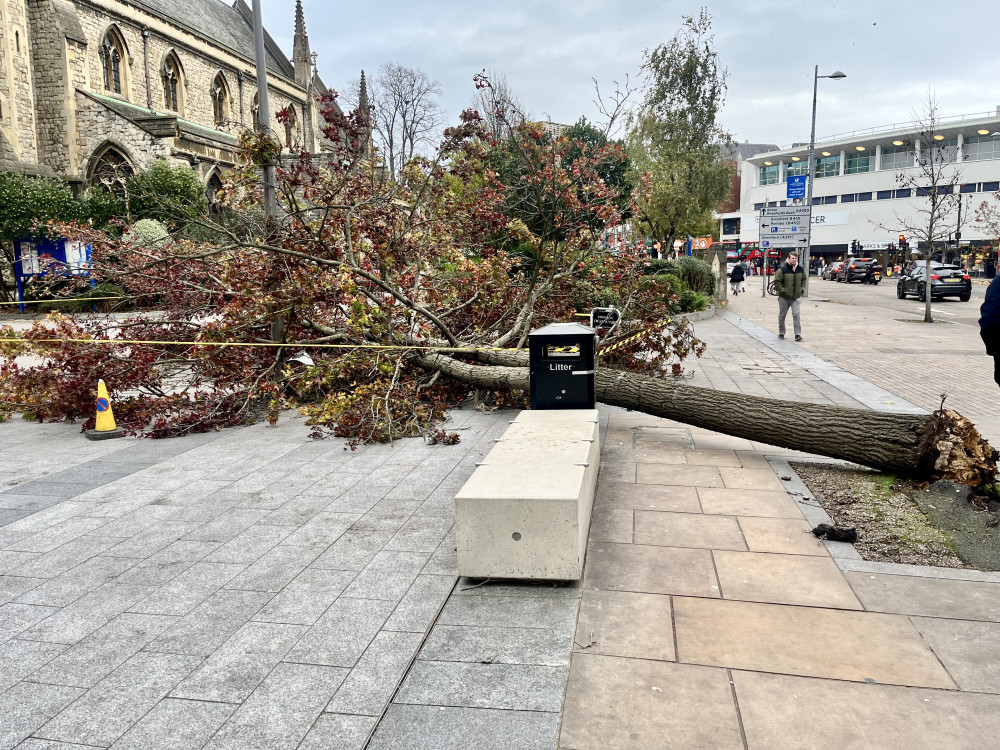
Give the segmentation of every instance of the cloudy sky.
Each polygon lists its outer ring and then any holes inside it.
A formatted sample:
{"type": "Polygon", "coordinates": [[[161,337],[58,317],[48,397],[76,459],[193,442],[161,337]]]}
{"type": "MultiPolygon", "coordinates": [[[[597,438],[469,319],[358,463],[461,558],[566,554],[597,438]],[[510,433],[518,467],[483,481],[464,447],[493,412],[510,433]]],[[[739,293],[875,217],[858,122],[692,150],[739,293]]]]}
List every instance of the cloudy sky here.
{"type": "MultiPolygon", "coordinates": [[[[954,4],[919,0],[904,4],[885,0],[812,2],[808,0],[716,0],[708,3],[721,64],[729,70],[729,92],[721,123],[739,140],[783,145],[808,140],[814,64],[822,75],[840,69],[848,75],[844,80],[820,80],[816,138],[910,120],[932,90],[945,116],[995,111],[1000,105],[1000,59],[996,37],[1000,19],[999,0],[968,0],[954,4]]],[[[439,82],[444,92],[440,101],[452,122],[474,95],[473,76],[483,69],[504,71],[522,103],[537,118],[572,124],[582,115],[596,121],[593,78],[607,91],[639,76],[643,50],[664,43],[676,33],[684,15],[696,15],[702,3],[641,0],[522,0],[478,4],[453,0],[386,0],[333,4],[326,0],[303,0],[307,29],[326,85],[341,89],[364,68],[370,77],[386,61],[420,69],[439,82]]],[[[262,0],[265,26],[289,55],[292,48],[294,0],[262,0]]]]}

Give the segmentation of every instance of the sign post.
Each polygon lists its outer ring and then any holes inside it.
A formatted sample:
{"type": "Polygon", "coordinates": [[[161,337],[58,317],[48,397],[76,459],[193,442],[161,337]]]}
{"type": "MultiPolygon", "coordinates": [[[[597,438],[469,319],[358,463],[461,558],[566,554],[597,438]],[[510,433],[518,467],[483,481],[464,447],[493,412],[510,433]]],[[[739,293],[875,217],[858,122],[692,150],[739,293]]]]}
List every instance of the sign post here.
{"type": "MultiPolygon", "coordinates": [[[[759,221],[760,245],[764,260],[764,290],[761,295],[766,295],[766,280],[769,251],[773,249],[797,249],[809,247],[811,227],[811,206],[762,207],[759,221]]],[[[808,267],[805,272],[808,276],[808,267]]]]}
{"type": "Polygon", "coordinates": [[[795,175],[787,177],[787,189],[786,196],[790,203],[795,206],[801,206],[806,196],[806,175],[795,175]]]}
{"type": "Polygon", "coordinates": [[[596,329],[605,329],[607,336],[616,328],[621,318],[621,314],[619,310],[613,307],[598,307],[592,309],[590,317],[590,327],[596,329]]]}

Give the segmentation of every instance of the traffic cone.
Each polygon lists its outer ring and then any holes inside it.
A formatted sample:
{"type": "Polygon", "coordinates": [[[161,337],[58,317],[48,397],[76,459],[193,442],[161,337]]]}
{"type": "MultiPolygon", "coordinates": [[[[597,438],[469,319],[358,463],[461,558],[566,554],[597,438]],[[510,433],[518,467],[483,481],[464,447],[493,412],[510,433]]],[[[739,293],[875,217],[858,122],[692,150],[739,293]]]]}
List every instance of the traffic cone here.
{"type": "Polygon", "coordinates": [[[124,433],[121,428],[117,427],[106,386],[103,380],[99,380],[96,404],[96,420],[95,429],[85,431],[85,436],[90,440],[100,440],[123,437],[124,433]]]}

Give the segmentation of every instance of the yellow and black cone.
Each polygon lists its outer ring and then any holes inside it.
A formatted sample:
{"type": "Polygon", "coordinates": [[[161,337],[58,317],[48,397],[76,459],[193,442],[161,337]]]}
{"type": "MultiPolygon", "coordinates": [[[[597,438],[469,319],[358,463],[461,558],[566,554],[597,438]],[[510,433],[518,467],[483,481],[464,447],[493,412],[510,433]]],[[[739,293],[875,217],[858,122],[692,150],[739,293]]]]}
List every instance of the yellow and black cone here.
{"type": "Polygon", "coordinates": [[[85,431],[85,436],[91,440],[100,440],[125,436],[123,431],[117,427],[106,386],[103,380],[99,380],[96,404],[96,423],[94,429],[85,431]]]}

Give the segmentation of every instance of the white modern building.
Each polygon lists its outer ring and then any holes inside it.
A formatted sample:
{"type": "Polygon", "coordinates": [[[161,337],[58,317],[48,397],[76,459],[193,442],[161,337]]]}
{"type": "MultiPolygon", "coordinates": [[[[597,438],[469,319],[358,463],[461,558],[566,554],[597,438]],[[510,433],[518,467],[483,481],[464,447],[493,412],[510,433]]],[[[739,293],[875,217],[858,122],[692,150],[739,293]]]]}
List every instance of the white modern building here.
{"type": "MultiPolygon", "coordinates": [[[[953,237],[946,253],[985,251],[991,239],[976,228],[970,213],[1000,188],[1000,106],[996,112],[945,118],[936,121],[930,144],[921,142],[922,127],[917,122],[855,131],[815,143],[815,177],[813,186],[811,246],[813,255],[833,259],[845,256],[856,239],[866,253],[893,251],[906,224],[917,224],[916,213],[927,205],[926,189],[920,182],[919,160],[931,152],[946,162],[945,175],[952,184],[944,188],[970,197],[971,207],[963,214],[960,240],[953,237]]],[[[793,204],[787,197],[787,177],[808,174],[809,142],[754,155],[740,165],[741,180],[739,210],[719,215],[722,242],[758,243],[758,219],[761,208],[793,204]]],[[[959,221],[957,214],[944,220],[957,226],[959,221]]]]}

